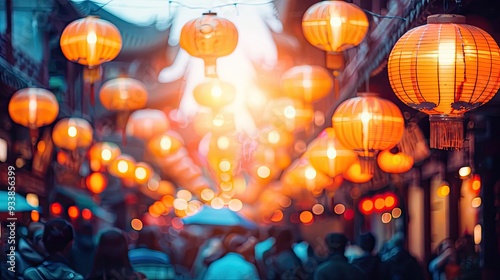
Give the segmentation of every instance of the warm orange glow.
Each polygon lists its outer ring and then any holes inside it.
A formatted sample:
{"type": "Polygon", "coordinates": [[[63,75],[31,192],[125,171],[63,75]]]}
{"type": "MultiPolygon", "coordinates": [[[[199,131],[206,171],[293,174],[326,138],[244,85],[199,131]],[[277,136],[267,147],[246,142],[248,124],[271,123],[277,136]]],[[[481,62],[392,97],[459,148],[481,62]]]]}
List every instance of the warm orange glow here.
{"type": "Polygon", "coordinates": [[[93,67],[112,60],[119,54],[122,46],[122,39],[119,31],[114,25],[107,21],[96,17],[91,16],[76,20],[66,26],[60,38],[60,43],[61,49],[65,57],[69,60],[86,66],[93,67]]]}
{"type": "Polygon", "coordinates": [[[474,208],[477,208],[481,206],[482,202],[481,198],[480,197],[477,197],[473,198],[471,202],[471,206],[474,208]]]}
{"type": "Polygon", "coordinates": [[[392,215],[389,213],[383,213],[381,216],[381,218],[382,222],[386,224],[390,222],[392,219],[392,215]]]}
{"type": "Polygon", "coordinates": [[[79,209],[75,206],[70,206],[68,209],[68,215],[71,219],[75,219],[78,218],[79,214],[79,209]]]}
{"type": "Polygon", "coordinates": [[[380,197],[374,199],[374,207],[376,210],[380,210],[384,209],[385,205],[385,199],[380,197]]]}
{"type": "Polygon", "coordinates": [[[238,199],[231,199],[228,204],[229,209],[236,212],[241,210],[243,206],[242,201],[238,199]]]}
{"type": "Polygon", "coordinates": [[[126,126],[126,130],[127,134],[141,139],[147,141],[156,136],[167,131],[170,127],[170,123],[167,117],[163,111],[152,109],[142,109],[136,111],[130,115],[126,126]]]}
{"type": "Polygon", "coordinates": [[[60,203],[54,202],[56,203],[52,203],[50,209],[52,214],[57,216],[61,214],[62,212],[62,207],[60,203]]]}
{"type": "Polygon", "coordinates": [[[305,224],[308,224],[312,222],[313,220],[313,214],[309,211],[302,211],[299,217],[301,222],[305,224]]]}
{"type": "Polygon", "coordinates": [[[273,222],[279,222],[283,219],[284,215],[282,211],[278,209],[273,212],[273,214],[270,219],[273,222]]]}
{"type": "Polygon", "coordinates": [[[346,148],[357,151],[361,161],[363,163],[361,171],[364,173],[373,173],[375,156],[379,151],[391,149],[399,142],[403,135],[405,125],[402,113],[396,105],[388,100],[378,97],[378,95],[373,93],[361,93],[356,97],[352,98],[345,101],[338,106],[332,118],[332,124],[339,142],[346,148]]]}
{"type": "Polygon", "coordinates": [[[494,38],[480,28],[466,24],[465,16],[444,14],[428,16],[427,24],[415,28],[403,35],[394,46],[388,60],[388,70],[389,80],[396,95],[400,100],[412,108],[419,110],[430,115],[431,126],[430,143],[431,148],[446,149],[455,149],[463,146],[463,114],[488,102],[498,91],[500,87],[500,50],[494,38]]]}
{"type": "Polygon", "coordinates": [[[108,110],[121,112],[128,112],[144,108],[146,105],[148,97],[148,93],[145,85],[141,82],[135,79],[126,77],[120,77],[108,81],[101,86],[99,96],[102,106],[108,110]]]}
{"type": "Polygon", "coordinates": [[[392,217],[395,218],[399,218],[401,216],[402,212],[403,211],[399,208],[394,208],[392,211],[392,217]]]}
{"type": "Polygon", "coordinates": [[[323,98],[330,94],[333,86],[333,81],[331,75],[328,70],[323,67],[317,66],[304,65],[300,66],[296,66],[291,68],[284,73],[281,78],[281,84],[283,92],[286,96],[308,103],[314,102],[323,98]]]}
{"type": "Polygon", "coordinates": [[[461,178],[465,178],[467,177],[471,174],[472,170],[470,166],[464,166],[460,168],[458,173],[461,178]]]}
{"type": "Polygon", "coordinates": [[[205,63],[205,76],[210,77],[217,77],[216,68],[216,58],[229,55],[235,50],[238,42],[238,32],[236,26],[230,21],[226,19],[218,17],[215,13],[206,13],[201,17],[187,22],[182,28],[180,36],[180,47],[187,51],[190,55],[203,59],[205,63]]]}
{"type": "Polygon", "coordinates": [[[382,171],[389,173],[403,173],[409,171],[413,166],[414,161],[412,155],[407,155],[401,152],[394,154],[389,150],[386,150],[379,153],[377,157],[377,161],[378,165],[382,171]]]}
{"type": "Polygon", "coordinates": [[[34,222],[38,222],[40,218],[40,215],[38,211],[34,210],[32,210],[30,214],[31,221],[34,222]]]}
{"type": "Polygon", "coordinates": [[[52,139],[55,145],[60,148],[66,149],[71,151],[80,148],[85,148],[89,147],[92,143],[93,137],[93,129],[89,122],[84,119],[80,118],[66,118],[57,122],[52,132],[52,139]]]}
{"type": "Polygon", "coordinates": [[[390,209],[396,205],[396,200],[394,196],[392,195],[387,195],[385,198],[384,204],[385,202],[385,207],[390,209]]]}
{"type": "Polygon", "coordinates": [[[150,152],[154,155],[158,157],[165,157],[174,153],[178,151],[182,147],[184,143],[183,144],[182,136],[174,131],[170,130],[158,135],[153,137],[148,143],[148,148],[150,152]]]}
{"type": "Polygon", "coordinates": [[[97,172],[94,172],[89,175],[86,179],[86,185],[89,190],[93,193],[95,194],[99,194],[103,192],[106,187],[107,187],[108,181],[105,175],[101,173],[97,172]]]}
{"type": "Polygon", "coordinates": [[[437,188],[437,194],[439,197],[443,197],[443,198],[447,196],[450,192],[450,187],[446,184],[443,185],[437,188]]]}
{"type": "Polygon", "coordinates": [[[90,159],[91,161],[96,160],[101,164],[105,166],[106,166],[117,157],[120,155],[121,151],[119,147],[116,144],[108,142],[100,142],[95,144],[90,148],[89,153],[90,159]]]}
{"type": "Polygon", "coordinates": [[[214,197],[216,198],[212,199],[210,205],[215,209],[222,209],[224,207],[224,203],[223,199],[219,197],[214,197]]]}
{"type": "MultiPolygon", "coordinates": [[[[149,180],[151,177],[153,173],[153,171],[152,167],[148,164],[144,162],[140,162],[135,165],[134,175],[135,179],[135,181],[139,184],[146,184],[149,180]]],[[[128,170],[128,163],[127,166],[126,164],[128,170]]],[[[125,174],[127,171],[124,172],[125,174]]],[[[117,167],[120,168],[120,166],[117,167]]]]}
{"type": "Polygon", "coordinates": [[[138,218],[134,218],[133,220],[132,218],[130,225],[131,223],[131,228],[137,231],[138,231],[142,230],[143,226],[143,222],[139,219],[138,218]]]}
{"type": "Polygon", "coordinates": [[[374,204],[372,200],[370,199],[365,199],[360,203],[361,207],[361,212],[366,215],[371,214],[374,208],[374,204]]]}
{"type": "Polygon", "coordinates": [[[40,88],[26,88],[18,91],[13,95],[9,102],[8,111],[12,121],[23,126],[33,129],[50,124],[57,118],[59,111],[59,104],[54,94],[47,90],[40,88]]]}
{"type": "Polygon", "coordinates": [[[124,154],[120,155],[116,159],[111,162],[108,168],[109,173],[116,177],[123,178],[134,179],[135,177],[135,160],[131,156],[124,154]]]}
{"type": "Polygon", "coordinates": [[[369,181],[373,178],[373,174],[369,174],[363,173],[361,171],[361,166],[359,160],[360,159],[356,159],[354,163],[342,174],[344,178],[345,179],[351,182],[356,183],[364,183],[369,181]]]}
{"type": "Polygon", "coordinates": [[[283,194],[292,196],[300,194],[300,190],[304,188],[313,193],[318,193],[324,189],[325,187],[330,185],[333,183],[333,179],[326,175],[322,173],[318,173],[310,164],[307,158],[302,158],[295,163],[283,174],[281,179],[284,187],[283,194]]]}
{"type": "Polygon", "coordinates": [[[472,183],[471,187],[473,191],[478,192],[480,190],[481,186],[481,179],[479,175],[477,174],[476,173],[473,177],[472,183]]]}
{"type": "Polygon", "coordinates": [[[348,3],[344,1],[322,1],[311,6],[305,13],[302,20],[302,29],[306,39],[314,46],[322,50],[329,52],[341,52],[349,48],[359,45],[367,34],[369,23],[366,15],[364,11],[354,4],[348,3]]]}
{"type": "Polygon", "coordinates": [[[202,190],[201,194],[201,198],[206,201],[211,201],[215,196],[215,194],[213,190],[209,189],[206,189],[202,190]]]}
{"type": "Polygon", "coordinates": [[[83,209],[81,213],[82,214],[82,218],[86,220],[90,220],[92,218],[92,214],[91,210],[87,209],[83,209]]]}
{"type": "Polygon", "coordinates": [[[231,84],[227,82],[222,81],[217,78],[214,78],[207,82],[202,83],[196,86],[193,91],[193,95],[197,103],[203,106],[209,107],[214,110],[217,110],[230,104],[234,101],[236,94],[236,88],[231,84]]]}
{"type": "Polygon", "coordinates": [[[310,143],[306,151],[306,155],[314,168],[319,171],[331,177],[334,177],[344,172],[356,161],[357,157],[356,153],[346,148],[339,143],[332,128],[327,128],[330,132],[323,131],[319,137],[310,143]]]}

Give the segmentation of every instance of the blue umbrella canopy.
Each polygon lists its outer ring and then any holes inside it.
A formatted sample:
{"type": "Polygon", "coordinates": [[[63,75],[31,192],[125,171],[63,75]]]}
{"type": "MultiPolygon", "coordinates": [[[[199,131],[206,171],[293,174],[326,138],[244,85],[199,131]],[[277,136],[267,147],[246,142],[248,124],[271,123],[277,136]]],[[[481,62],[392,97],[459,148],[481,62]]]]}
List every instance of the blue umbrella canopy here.
{"type": "Polygon", "coordinates": [[[221,226],[236,227],[240,227],[251,230],[257,229],[257,225],[253,222],[244,217],[237,212],[232,211],[228,208],[216,209],[208,206],[204,206],[199,212],[191,216],[186,217],[182,219],[183,223],[187,225],[206,225],[221,226]]]}
{"type": "Polygon", "coordinates": [[[11,203],[10,205],[14,207],[13,212],[28,212],[34,210],[39,210],[39,208],[33,206],[28,203],[25,197],[21,195],[16,193],[14,197],[15,199],[16,200],[9,199],[9,196],[7,191],[0,191],[0,213],[2,213],[9,212],[9,202],[15,201],[15,206],[11,203]]]}

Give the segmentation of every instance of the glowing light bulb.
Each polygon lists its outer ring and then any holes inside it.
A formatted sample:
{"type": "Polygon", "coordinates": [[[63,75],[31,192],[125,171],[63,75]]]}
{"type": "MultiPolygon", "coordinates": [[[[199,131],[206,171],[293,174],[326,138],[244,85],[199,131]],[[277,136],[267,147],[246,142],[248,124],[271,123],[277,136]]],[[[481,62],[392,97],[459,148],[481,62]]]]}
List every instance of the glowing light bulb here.
{"type": "Polygon", "coordinates": [[[224,123],[224,118],[222,114],[218,114],[214,117],[213,121],[213,125],[219,127],[223,125],[224,123]]]}
{"type": "Polygon", "coordinates": [[[209,189],[204,189],[201,193],[201,198],[206,201],[209,201],[213,199],[215,195],[213,190],[209,189]]]}
{"type": "Polygon", "coordinates": [[[230,142],[229,138],[225,136],[222,136],[217,139],[217,147],[222,150],[225,150],[229,148],[230,142]]]}
{"type": "Polygon", "coordinates": [[[127,172],[129,168],[128,163],[124,160],[120,160],[117,165],[117,168],[120,173],[125,173],[127,172]]]}
{"type": "Polygon", "coordinates": [[[110,149],[109,149],[106,148],[101,151],[101,159],[105,161],[107,161],[111,160],[112,156],[112,153],[110,149]]]}
{"type": "Polygon", "coordinates": [[[332,147],[329,147],[327,150],[327,157],[330,159],[335,159],[337,155],[336,149],[332,147]]]}
{"type": "Polygon", "coordinates": [[[223,160],[221,161],[220,161],[219,165],[219,169],[223,172],[228,172],[231,168],[231,163],[227,160],[223,160]]]}
{"type": "Polygon", "coordinates": [[[212,86],[211,93],[212,97],[221,97],[222,94],[222,90],[220,86],[214,86],[213,88],[212,86]]]}
{"type": "Polygon", "coordinates": [[[29,95],[28,111],[29,123],[32,124],[36,122],[36,120],[37,114],[36,116],[37,108],[37,104],[36,95],[32,94],[29,95]]]}
{"type": "Polygon", "coordinates": [[[296,110],[293,106],[289,105],[290,106],[285,107],[284,112],[284,116],[287,118],[292,119],[296,117],[296,110]]]}
{"type": "Polygon", "coordinates": [[[280,140],[280,136],[279,132],[275,131],[272,131],[268,133],[268,142],[272,144],[277,144],[280,140]]]}
{"type": "Polygon", "coordinates": [[[76,137],[77,133],[77,130],[75,126],[69,126],[68,129],[68,136],[72,137],[76,137]]]}
{"type": "Polygon", "coordinates": [[[87,34],[87,43],[90,44],[96,44],[97,40],[97,36],[95,32],[92,31],[87,34]]]}
{"type": "Polygon", "coordinates": [[[316,170],[312,167],[307,167],[307,169],[305,171],[305,177],[310,180],[312,180],[316,178],[317,174],[316,170]]]}
{"type": "Polygon", "coordinates": [[[471,171],[471,167],[467,166],[466,166],[459,168],[459,176],[462,177],[466,177],[470,175],[472,170],[471,171]]]}
{"type": "Polygon", "coordinates": [[[271,173],[271,171],[269,167],[265,166],[260,166],[257,170],[257,174],[260,178],[265,179],[269,177],[271,173]]]}
{"type": "Polygon", "coordinates": [[[363,124],[365,124],[369,122],[372,118],[372,114],[368,112],[363,112],[360,114],[360,118],[363,124]]]}
{"type": "Polygon", "coordinates": [[[147,174],[147,170],[143,167],[137,167],[135,170],[135,175],[137,179],[142,180],[146,178],[147,174]]]}
{"type": "Polygon", "coordinates": [[[334,17],[331,17],[330,21],[330,25],[333,27],[340,27],[342,25],[342,21],[340,17],[336,16],[332,16],[334,17]]]}
{"type": "Polygon", "coordinates": [[[454,65],[455,58],[456,52],[456,47],[454,42],[440,42],[438,48],[438,58],[439,66],[450,66],[454,65]]]}
{"type": "Polygon", "coordinates": [[[160,148],[165,151],[167,151],[171,149],[172,145],[172,141],[169,136],[163,136],[160,142],[160,148]]]}

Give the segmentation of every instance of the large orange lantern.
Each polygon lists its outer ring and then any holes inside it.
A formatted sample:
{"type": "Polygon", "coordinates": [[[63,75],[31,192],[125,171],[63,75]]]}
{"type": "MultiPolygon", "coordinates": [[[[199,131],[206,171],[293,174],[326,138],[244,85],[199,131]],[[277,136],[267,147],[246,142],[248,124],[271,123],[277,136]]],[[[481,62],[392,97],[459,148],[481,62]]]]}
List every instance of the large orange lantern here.
{"type": "Polygon", "coordinates": [[[66,27],[60,37],[60,43],[61,49],[64,55],[68,60],[87,66],[84,76],[91,86],[91,103],[94,104],[94,94],[93,85],[100,77],[100,70],[99,66],[103,63],[113,60],[118,55],[121,50],[122,44],[122,39],[119,30],[111,23],[105,20],[93,16],[89,16],[81,19],[75,20],[66,27]]]}
{"type": "Polygon", "coordinates": [[[106,82],[101,86],[99,96],[103,107],[110,111],[119,112],[126,112],[133,111],[144,108],[146,105],[148,97],[148,93],[145,85],[141,82],[132,78],[123,77],[113,79],[106,82]]]}
{"type": "Polygon", "coordinates": [[[318,66],[303,65],[301,66],[296,66],[291,68],[284,73],[281,78],[281,86],[284,94],[289,97],[299,100],[306,103],[310,103],[321,99],[329,95],[333,87],[333,81],[330,73],[325,68],[318,66]]]}
{"type": "Polygon", "coordinates": [[[50,124],[57,118],[59,111],[59,105],[55,96],[53,93],[47,90],[39,88],[26,88],[18,91],[12,96],[8,106],[9,115],[14,122],[30,129],[31,139],[33,144],[37,137],[37,128],[50,124]]]}
{"type": "Polygon", "coordinates": [[[193,95],[197,103],[203,106],[209,107],[214,110],[217,110],[230,104],[234,101],[236,94],[236,88],[232,84],[223,81],[217,78],[214,78],[207,82],[204,82],[196,86],[193,91],[193,95]]]}
{"type": "Polygon", "coordinates": [[[403,173],[409,171],[413,166],[414,162],[413,157],[402,152],[392,153],[392,150],[386,150],[379,153],[377,158],[377,162],[381,170],[388,173],[403,173]]]}
{"type": "Polygon", "coordinates": [[[430,137],[430,148],[445,149],[458,149],[462,147],[463,141],[463,116],[465,112],[476,108],[488,102],[498,91],[500,87],[500,49],[496,42],[488,33],[477,27],[465,24],[465,17],[458,15],[451,15],[446,14],[429,16],[425,25],[412,29],[402,36],[395,45],[389,57],[388,64],[389,79],[396,96],[410,107],[430,115],[431,132],[430,137]]]}
{"type": "Polygon", "coordinates": [[[99,194],[103,192],[107,186],[108,182],[107,178],[106,177],[103,173],[95,172],[86,177],[86,185],[89,190],[93,193],[95,194],[99,194]]]}
{"type": "Polygon", "coordinates": [[[216,13],[204,13],[201,17],[187,22],[182,28],[180,36],[180,46],[184,49],[191,55],[203,59],[205,64],[205,77],[217,77],[216,64],[216,58],[229,55],[235,50],[238,42],[238,32],[236,26],[230,21],[226,19],[218,17],[216,13]]]}
{"type": "Polygon", "coordinates": [[[402,114],[398,107],[393,103],[385,99],[379,97],[374,93],[360,93],[357,97],[349,99],[340,104],[334,113],[332,119],[332,124],[336,135],[340,143],[345,147],[358,153],[361,164],[362,172],[373,173],[376,155],[379,151],[393,148],[400,140],[403,134],[405,126],[402,114]]]}
{"type": "Polygon", "coordinates": [[[164,112],[160,110],[150,109],[142,109],[136,111],[130,115],[127,123],[126,130],[127,134],[144,140],[148,140],[155,136],[160,134],[166,131],[170,128],[170,123],[164,112]]]}
{"type": "Polygon", "coordinates": [[[167,131],[152,138],[148,143],[148,148],[150,152],[154,155],[158,157],[163,157],[176,152],[182,147],[184,143],[183,144],[182,136],[177,133],[173,131],[167,131]]]}
{"type": "Polygon", "coordinates": [[[311,6],[305,13],[302,19],[302,28],[305,38],[314,46],[327,52],[327,67],[331,69],[340,69],[338,54],[345,50],[356,46],[360,44],[368,32],[369,23],[365,12],[356,5],[338,0],[340,1],[322,1],[311,6]]]}
{"type": "Polygon", "coordinates": [[[89,147],[92,143],[93,137],[93,130],[89,122],[84,119],[80,118],[66,118],[57,122],[52,132],[52,139],[54,143],[57,147],[69,150],[75,150],[79,148],[85,148],[89,147]]]}
{"type": "Polygon", "coordinates": [[[350,167],[354,163],[357,158],[357,154],[355,152],[344,147],[340,144],[335,135],[333,128],[328,128],[320,134],[319,137],[312,142],[307,149],[305,155],[309,160],[315,169],[331,177],[334,177],[342,173],[350,167]]]}

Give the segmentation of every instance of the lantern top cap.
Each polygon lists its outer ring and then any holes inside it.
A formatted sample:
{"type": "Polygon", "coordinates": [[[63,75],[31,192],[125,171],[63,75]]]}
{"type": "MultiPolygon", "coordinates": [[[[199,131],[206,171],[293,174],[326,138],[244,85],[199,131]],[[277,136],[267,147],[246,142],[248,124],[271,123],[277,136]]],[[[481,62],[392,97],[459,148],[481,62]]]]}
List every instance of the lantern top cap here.
{"type": "Polygon", "coordinates": [[[359,97],[379,97],[379,94],[374,92],[360,92],[356,95],[359,97]]]}
{"type": "Polygon", "coordinates": [[[215,12],[207,12],[202,14],[204,16],[217,16],[217,13],[215,12]]]}
{"type": "Polygon", "coordinates": [[[434,15],[431,15],[427,17],[427,22],[428,24],[435,23],[450,23],[465,24],[466,22],[466,17],[461,15],[453,14],[438,14],[434,15]]]}

